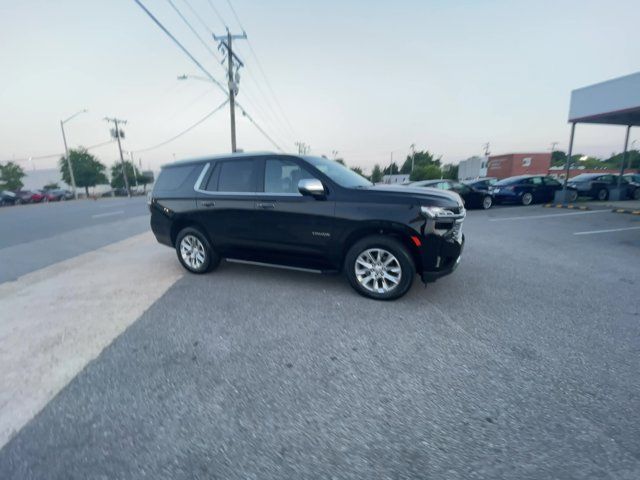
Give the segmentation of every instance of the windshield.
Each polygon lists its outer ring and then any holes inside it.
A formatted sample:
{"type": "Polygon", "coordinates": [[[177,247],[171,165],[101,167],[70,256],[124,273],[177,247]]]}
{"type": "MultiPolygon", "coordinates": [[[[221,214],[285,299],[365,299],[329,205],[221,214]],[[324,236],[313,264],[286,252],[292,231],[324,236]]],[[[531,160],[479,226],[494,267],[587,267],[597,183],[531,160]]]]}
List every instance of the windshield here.
{"type": "Polygon", "coordinates": [[[598,176],[597,174],[581,174],[569,179],[570,182],[579,182],[592,180],[598,176]]]}
{"type": "Polygon", "coordinates": [[[335,161],[321,157],[304,157],[304,159],[323,173],[339,185],[346,188],[357,188],[368,187],[373,185],[371,182],[355,172],[335,161]]]}

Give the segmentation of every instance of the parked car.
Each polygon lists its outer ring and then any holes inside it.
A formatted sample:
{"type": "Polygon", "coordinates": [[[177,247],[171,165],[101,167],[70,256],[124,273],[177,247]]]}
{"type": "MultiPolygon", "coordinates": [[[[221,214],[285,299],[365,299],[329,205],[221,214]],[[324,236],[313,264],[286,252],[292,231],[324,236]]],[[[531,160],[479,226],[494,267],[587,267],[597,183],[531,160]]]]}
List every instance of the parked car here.
{"type": "Polygon", "coordinates": [[[74,198],[73,193],[67,190],[61,189],[49,189],[45,190],[41,190],[43,197],[43,201],[47,202],[50,201],[63,201],[68,200],[74,198]]]}
{"type": "Polygon", "coordinates": [[[462,182],[468,185],[479,190],[489,191],[491,187],[499,180],[493,177],[485,177],[483,178],[479,178],[474,180],[464,181],[462,182]]]}
{"type": "Polygon", "coordinates": [[[44,197],[40,192],[35,192],[28,190],[17,190],[13,192],[17,196],[16,204],[31,203],[38,203],[42,201],[44,197]]]}
{"type": "MultiPolygon", "coordinates": [[[[603,201],[608,199],[610,194],[611,189],[616,188],[618,184],[619,175],[609,174],[588,173],[578,175],[572,178],[568,181],[568,185],[576,189],[581,196],[586,196],[598,200],[603,201]]],[[[623,177],[621,186],[625,191],[625,197],[631,198],[640,199],[640,194],[637,187],[632,183],[628,182],[626,177],[623,177]]]]}
{"type": "Polygon", "coordinates": [[[8,191],[4,190],[6,191],[0,191],[0,206],[15,205],[18,199],[18,198],[14,192],[8,191]]]}
{"type": "Polygon", "coordinates": [[[623,175],[624,180],[628,183],[630,191],[629,192],[629,197],[635,200],[640,200],[640,174],[636,173],[632,173],[623,175]]]}
{"type": "Polygon", "coordinates": [[[453,191],[459,194],[463,200],[464,204],[466,208],[476,208],[489,209],[493,204],[493,196],[489,191],[476,188],[472,186],[459,182],[451,180],[442,179],[440,180],[430,180],[414,182],[408,185],[412,187],[427,187],[453,191]]]}
{"type": "Polygon", "coordinates": [[[465,210],[459,195],[448,191],[398,186],[378,187],[349,169],[329,159],[309,156],[240,153],[231,155],[172,163],[163,167],[150,198],[151,228],[158,241],[175,249],[180,262],[187,271],[200,274],[214,269],[223,257],[231,261],[323,272],[343,272],[354,289],[363,296],[381,300],[397,299],[408,291],[417,272],[426,283],[453,272],[459,263],[464,241],[462,230],[465,210]]]}
{"type": "MultiPolygon", "coordinates": [[[[554,201],[555,192],[562,189],[562,184],[554,178],[548,176],[528,175],[524,175],[506,178],[495,183],[491,188],[495,201],[501,203],[520,203],[523,205],[529,205],[533,203],[554,201]]],[[[575,188],[569,186],[569,201],[576,201],[578,194],[575,188]]]]}

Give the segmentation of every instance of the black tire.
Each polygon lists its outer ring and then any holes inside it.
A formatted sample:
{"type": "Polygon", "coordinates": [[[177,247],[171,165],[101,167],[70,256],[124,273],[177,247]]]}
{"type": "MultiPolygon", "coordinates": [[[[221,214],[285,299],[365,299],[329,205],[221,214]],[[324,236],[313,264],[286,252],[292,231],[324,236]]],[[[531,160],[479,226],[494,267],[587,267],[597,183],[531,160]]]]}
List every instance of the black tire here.
{"type": "Polygon", "coordinates": [[[639,187],[635,189],[632,196],[634,200],[640,200],[640,187],[639,187]]]}
{"type": "Polygon", "coordinates": [[[219,255],[215,252],[207,238],[200,229],[193,227],[187,227],[180,231],[176,237],[175,247],[178,258],[183,267],[191,273],[200,274],[209,272],[216,268],[219,264],[221,259],[219,255]],[[184,241],[187,237],[191,237],[197,239],[203,247],[201,253],[205,257],[201,264],[196,267],[192,264],[187,263],[181,252],[181,247],[184,241]]]}
{"type": "Polygon", "coordinates": [[[577,191],[572,190],[568,190],[568,198],[570,202],[574,202],[577,200],[578,196],[578,195],[577,191]]]}
{"type": "Polygon", "coordinates": [[[486,210],[491,208],[493,204],[493,198],[491,195],[487,195],[483,197],[482,204],[482,208],[486,210]]]}
{"type": "Polygon", "coordinates": [[[530,192],[526,192],[522,195],[521,200],[522,205],[527,206],[531,205],[533,202],[533,196],[530,192]]]}
{"type": "Polygon", "coordinates": [[[360,294],[368,298],[379,300],[393,300],[401,297],[407,293],[413,282],[415,275],[415,265],[410,253],[404,245],[394,238],[382,235],[373,235],[360,240],[350,247],[345,257],[344,264],[344,273],[352,287],[360,294]],[[360,255],[371,249],[378,249],[388,252],[394,257],[400,269],[400,276],[398,284],[387,291],[383,292],[372,291],[363,286],[356,273],[356,261],[360,255]]]}
{"type": "Polygon", "coordinates": [[[608,199],[609,195],[609,193],[607,189],[606,188],[602,188],[598,191],[597,196],[597,200],[604,201],[608,199]]]}

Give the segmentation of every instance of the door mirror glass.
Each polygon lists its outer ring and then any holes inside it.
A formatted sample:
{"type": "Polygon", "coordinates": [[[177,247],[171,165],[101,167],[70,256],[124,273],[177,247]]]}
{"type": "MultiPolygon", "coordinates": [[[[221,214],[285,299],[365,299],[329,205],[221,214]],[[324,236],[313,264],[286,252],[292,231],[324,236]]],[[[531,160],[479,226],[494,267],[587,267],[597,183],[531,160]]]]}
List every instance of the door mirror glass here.
{"type": "Polygon", "coordinates": [[[323,185],[321,181],[317,179],[303,179],[298,182],[298,188],[299,192],[303,195],[307,195],[317,197],[325,195],[325,190],[323,185]]]}

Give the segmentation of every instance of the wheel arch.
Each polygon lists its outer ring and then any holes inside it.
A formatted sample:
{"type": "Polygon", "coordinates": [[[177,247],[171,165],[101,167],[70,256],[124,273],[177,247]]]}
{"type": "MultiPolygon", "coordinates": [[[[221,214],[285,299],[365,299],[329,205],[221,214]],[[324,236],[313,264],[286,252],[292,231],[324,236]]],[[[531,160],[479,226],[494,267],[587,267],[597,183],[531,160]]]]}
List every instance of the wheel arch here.
{"type": "Polygon", "coordinates": [[[171,244],[175,247],[176,240],[179,232],[185,228],[190,227],[197,228],[206,238],[211,245],[211,240],[208,235],[206,230],[202,224],[193,219],[189,218],[181,218],[174,221],[171,226],[170,235],[171,244]]]}
{"type": "Polygon", "coordinates": [[[422,273],[422,260],[418,248],[413,242],[411,236],[418,236],[417,232],[409,231],[401,226],[392,224],[385,223],[383,224],[374,224],[364,225],[350,232],[343,241],[342,246],[340,262],[343,264],[349,249],[357,242],[369,236],[380,235],[388,236],[396,239],[407,249],[411,256],[417,273],[422,273]]]}

